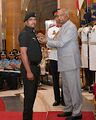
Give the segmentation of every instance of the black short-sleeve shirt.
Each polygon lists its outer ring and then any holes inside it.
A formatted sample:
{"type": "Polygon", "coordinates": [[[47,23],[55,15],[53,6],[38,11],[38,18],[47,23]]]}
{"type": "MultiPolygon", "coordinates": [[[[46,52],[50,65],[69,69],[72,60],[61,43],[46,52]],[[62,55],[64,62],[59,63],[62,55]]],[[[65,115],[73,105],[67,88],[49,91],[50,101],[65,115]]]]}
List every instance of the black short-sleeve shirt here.
{"type": "Polygon", "coordinates": [[[30,62],[39,63],[41,62],[42,57],[41,48],[39,43],[35,34],[34,29],[31,28],[26,26],[25,27],[21,32],[19,35],[19,43],[20,47],[27,47],[27,52],[28,58],[30,62]]]}

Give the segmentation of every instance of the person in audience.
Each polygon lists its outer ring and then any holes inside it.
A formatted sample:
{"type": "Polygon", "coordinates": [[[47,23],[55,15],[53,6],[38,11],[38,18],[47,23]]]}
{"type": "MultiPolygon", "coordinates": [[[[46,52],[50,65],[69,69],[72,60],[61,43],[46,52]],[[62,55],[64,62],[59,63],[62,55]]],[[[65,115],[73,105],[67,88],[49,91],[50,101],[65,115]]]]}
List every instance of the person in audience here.
{"type": "Polygon", "coordinates": [[[9,64],[9,59],[8,61],[6,52],[2,51],[0,55],[1,60],[0,61],[0,69],[5,69],[9,64]]]}
{"type": "Polygon", "coordinates": [[[40,79],[40,68],[39,64],[40,64],[42,58],[42,54],[40,45],[37,39],[35,30],[36,22],[36,14],[34,12],[30,12],[26,14],[24,20],[25,25],[24,29],[20,32],[19,37],[19,41],[21,57],[22,62],[21,65],[21,74],[23,79],[24,87],[24,105],[23,116],[23,120],[33,120],[33,108],[36,96],[38,86],[38,82],[40,79]]]}
{"type": "MultiPolygon", "coordinates": [[[[7,67],[9,64],[9,60],[7,59],[7,55],[5,51],[2,51],[0,54],[0,59],[1,57],[0,62],[0,69],[4,70],[6,67],[7,69],[7,67]]],[[[6,86],[7,84],[7,81],[6,81],[8,73],[2,72],[0,72],[0,89],[6,89],[4,88],[8,86],[6,86]],[[5,84],[5,83],[6,83],[6,84],[5,84]]]]}
{"type": "Polygon", "coordinates": [[[16,60],[15,57],[14,53],[12,51],[10,52],[9,53],[9,65],[6,69],[12,70],[16,72],[10,72],[9,72],[7,76],[7,81],[9,89],[14,89],[12,90],[17,89],[18,85],[19,74],[21,73],[18,73],[15,71],[20,70],[20,65],[21,63],[16,60]]]}
{"type": "Polygon", "coordinates": [[[81,65],[80,54],[78,42],[78,34],[76,26],[73,24],[69,18],[69,15],[67,10],[65,9],[58,9],[57,12],[56,16],[58,20],[62,25],[62,26],[58,34],[54,37],[54,41],[52,41],[52,39],[47,36],[48,38],[48,43],[47,41],[48,46],[52,47],[53,48],[57,48],[58,62],[58,71],[60,71],[62,79],[63,92],[65,105],[64,108],[64,112],[65,113],[56,115],[59,117],[66,117],[65,120],[75,120],[82,119],[82,115],[81,111],[82,103],[81,91],[80,78],[80,67],[81,65]]]}
{"type": "Polygon", "coordinates": [[[8,56],[9,60],[10,64],[9,62],[10,66],[10,70],[11,68],[14,69],[12,66],[13,65],[16,63],[15,55],[12,51],[10,52],[9,52],[8,56]]]}
{"type": "Polygon", "coordinates": [[[14,53],[15,57],[19,51],[16,49],[12,49],[12,53],[14,53]]]}
{"type": "Polygon", "coordinates": [[[19,70],[20,70],[21,62],[21,55],[19,50],[16,54],[16,59],[17,63],[16,61],[17,65],[16,63],[16,69],[19,70]]]}

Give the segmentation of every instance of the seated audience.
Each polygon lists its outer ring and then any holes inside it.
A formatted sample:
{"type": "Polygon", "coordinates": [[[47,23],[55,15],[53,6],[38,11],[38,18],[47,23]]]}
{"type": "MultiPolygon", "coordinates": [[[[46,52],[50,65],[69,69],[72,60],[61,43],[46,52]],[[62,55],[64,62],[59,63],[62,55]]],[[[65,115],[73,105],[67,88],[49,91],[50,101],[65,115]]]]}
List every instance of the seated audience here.
{"type": "MultiPolygon", "coordinates": [[[[8,67],[7,66],[9,65],[9,60],[7,59],[7,55],[5,51],[2,51],[0,54],[0,59],[1,57],[0,62],[0,69],[4,69],[8,67]]],[[[5,83],[4,79],[5,81],[7,77],[7,75],[8,73],[0,72],[0,89],[3,89],[5,86],[4,82],[5,83]]]]}
{"type": "MultiPolygon", "coordinates": [[[[17,56],[20,56],[20,53],[19,53],[16,55],[18,59],[17,61],[15,58],[15,56],[13,52],[11,51],[9,54],[9,64],[8,68],[14,70],[15,70],[15,71],[20,69],[20,66],[21,62],[20,57],[17,56]]],[[[8,80],[8,85],[10,89],[17,89],[18,85],[18,79],[20,74],[13,72],[15,73],[11,72],[7,75],[9,75],[9,79],[11,80],[8,80]]]]}
{"type": "Polygon", "coordinates": [[[9,70],[9,72],[5,72],[4,70],[4,72],[0,72],[0,89],[6,88],[7,89],[17,89],[18,85],[18,81],[20,74],[15,72],[10,72],[10,70],[14,70],[15,71],[20,70],[21,61],[20,56],[20,52],[18,52],[18,53],[14,55],[15,54],[11,51],[8,56],[9,56],[9,58],[8,60],[4,51],[1,53],[0,68],[5,70],[9,70]],[[16,55],[16,60],[15,58],[16,55]]]}

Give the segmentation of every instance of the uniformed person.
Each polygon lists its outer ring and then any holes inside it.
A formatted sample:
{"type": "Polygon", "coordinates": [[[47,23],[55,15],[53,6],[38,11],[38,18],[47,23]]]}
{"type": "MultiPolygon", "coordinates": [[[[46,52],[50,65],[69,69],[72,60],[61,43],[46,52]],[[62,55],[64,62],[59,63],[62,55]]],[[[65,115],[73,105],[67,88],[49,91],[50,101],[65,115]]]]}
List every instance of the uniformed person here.
{"type": "MultiPolygon", "coordinates": [[[[53,104],[53,106],[57,106],[61,104],[60,103],[64,105],[63,94],[62,88],[60,93],[59,81],[59,77],[58,66],[58,59],[57,52],[57,48],[51,48],[48,46],[49,47],[48,58],[50,62],[50,68],[52,76],[53,82],[53,86],[54,96],[54,100],[55,100],[53,104]]],[[[52,41],[54,41],[55,34],[56,36],[59,32],[61,27],[61,25],[58,20],[57,17],[57,10],[55,10],[54,12],[53,10],[54,21],[53,26],[48,28],[47,33],[48,33],[48,37],[51,38],[52,41]]]]}
{"type": "Polygon", "coordinates": [[[96,51],[96,25],[94,25],[91,31],[89,39],[89,69],[91,72],[91,74],[89,84],[89,92],[93,92],[92,89],[93,89],[92,85],[95,81],[95,77],[96,65],[96,55],[94,54],[96,51]]]}
{"type": "Polygon", "coordinates": [[[96,25],[94,25],[92,29],[90,34],[89,45],[89,52],[90,56],[89,59],[90,63],[89,66],[90,64],[89,68],[90,70],[95,71],[96,71],[96,55],[93,53],[96,53],[96,25]]]}
{"type": "Polygon", "coordinates": [[[2,69],[6,68],[9,64],[9,59],[8,61],[6,52],[2,51],[0,54],[1,59],[0,62],[0,69],[2,69]]]}
{"type": "Polygon", "coordinates": [[[90,32],[91,26],[87,26],[89,27],[83,27],[83,29],[81,33],[81,43],[82,41],[81,50],[81,56],[82,64],[82,68],[88,68],[88,40],[89,42],[88,37],[88,33],[90,32]]]}
{"type": "Polygon", "coordinates": [[[25,26],[23,30],[21,32],[19,36],[20,49],[22,62],[21,65],[21,74],[23,79],[24,87],[24,107],[23,116],[23,120],[34,120],[32,119],[33,111],[33,107],[37,91],[38,83],[39,78],[40,80],[40,69],[39,65],[41,61],[42,57],[41,49],[38,41],[36,37],[35,30],[34,28],[36,24],[36,14],[33,12],[29,12],[31,13],[27,13],[24,20],[25,24],[25,26]]]}
{"type": "MultiPolygon", "coordinates": [[[[7,75],[7,80],[6,78],[8,85],[8,89],[14,90],[17,89],[18,83],[19,74],[14,72],[8,72],[7,75]]],[[[15,60],[15,55],[11,50],[11,53],[10,51],[8,55],[9,57],[9,65],[4,69],[15,70],[16,72],[18,63],[16,59],[15,60]]]]}
{"type": "MultiPolygon", "coordinates": [[[[7,55],[5,51],[2,51],[0,54],[0,59],[1,57],[0,62],[0,69],[5,69],[9,64],[9,60],[7,59],[7,55]]],[[[8,73],[2,72],[0,72],[0,89],[2,89],[8,86],[5,85],[5,83],[9,84],[6,82],[5,81],[7,78],[8,73]]]]}

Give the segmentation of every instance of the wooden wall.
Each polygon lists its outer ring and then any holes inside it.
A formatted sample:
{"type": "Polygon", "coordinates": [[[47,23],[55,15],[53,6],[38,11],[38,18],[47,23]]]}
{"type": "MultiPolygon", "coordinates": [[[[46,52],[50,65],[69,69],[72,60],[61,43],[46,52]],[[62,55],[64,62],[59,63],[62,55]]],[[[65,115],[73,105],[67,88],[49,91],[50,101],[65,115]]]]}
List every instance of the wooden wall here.
{"type": "Polygon", "coordinates": [[[18,43],[18,35],[20,31],[22,26],[21,11],[21,0],[6,0],[6,13],[7,11],[6,16],[6,49],[8,52],[13,49],[18,49],[19,48],[18,43]]]}

